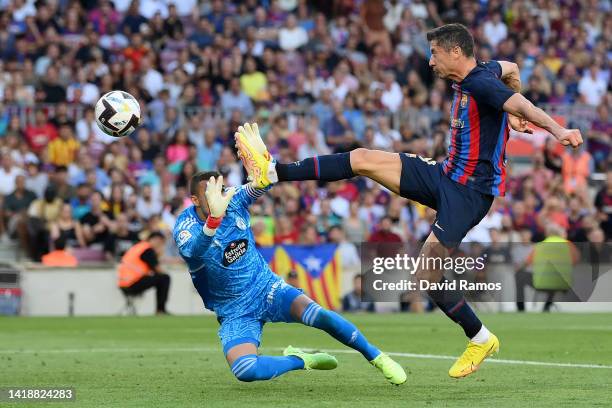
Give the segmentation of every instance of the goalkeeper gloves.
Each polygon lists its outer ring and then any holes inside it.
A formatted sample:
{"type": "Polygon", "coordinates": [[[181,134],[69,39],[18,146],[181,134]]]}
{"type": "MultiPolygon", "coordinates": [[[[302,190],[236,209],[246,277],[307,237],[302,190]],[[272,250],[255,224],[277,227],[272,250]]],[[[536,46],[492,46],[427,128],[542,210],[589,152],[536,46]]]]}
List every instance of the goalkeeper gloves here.
{"type": "Polygon", "coordinates": [[[236,191],[234,187],[232,187],[223,192],[223,176],[219,176],[218,178],[212,177],[209,180],[206,187],[205,194],[209,210],[209,216],[207,219],[204,231],[207,235],[213,235],[216,229],[219,226],[229,204],[229,203],[236,191]]]}
{"type": "Polygon", "coordinates": [[[275,169],[276,163],[275,159],[269,153],[260,135],[258,127],[256,123],[251,124],[247,123],[239,127],[235,135],[236,146],[238,150],[238,154],[247,172],[249,180],[254,188],[262,189],[278,181],[278,177],[275,169]]]}

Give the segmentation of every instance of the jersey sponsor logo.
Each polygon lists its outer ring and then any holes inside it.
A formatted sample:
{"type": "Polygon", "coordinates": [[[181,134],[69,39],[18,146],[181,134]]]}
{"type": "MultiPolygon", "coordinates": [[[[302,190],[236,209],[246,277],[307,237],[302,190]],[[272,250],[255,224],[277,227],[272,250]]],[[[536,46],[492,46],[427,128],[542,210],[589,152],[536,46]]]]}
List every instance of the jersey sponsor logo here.
{"type": "Polygon", "coordinates": [[[192,237],[192,234],[187,230],[183,230],[178,234],[177,241],[177,246],[181,247],[182,246],[192,237]]]}
{"type": "Polygon", "coordinates": [[[227,245],[223,253],[223,265],[228,266],[232,264],[238,260],[247,252],[248,246],[248,239],[240,239],[231,242],[227,245]]]}
{"type": "Polygon", "coordinates": [[[460,119],[453,118],[451,121],[451,127],[460,129],[464,128],[464,121],[460,119]]]}
{"type": "Polygon", "coordinates": [[[247,226],[245,220],[241,217],[237,217],[236,220],[236,225],[239,229],[244,230],[246,230],[247,226]]]}

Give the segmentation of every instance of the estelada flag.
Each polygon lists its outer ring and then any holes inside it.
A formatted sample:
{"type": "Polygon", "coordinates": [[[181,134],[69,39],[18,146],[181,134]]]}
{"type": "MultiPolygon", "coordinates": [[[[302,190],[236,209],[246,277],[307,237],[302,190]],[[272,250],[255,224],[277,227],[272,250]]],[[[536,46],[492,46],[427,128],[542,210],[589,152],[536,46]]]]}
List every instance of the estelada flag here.
{"type": "Polygon", "coordinates": [[[340,282],[341,260],[337,245],[333,244],[322,244],[313,246],[291,245],[283,245],[276,251],[273,262],[273,267],[276,273],[284,277],[292,270],[297,271],[300,288],[311,298],[325,308],[333,310],[340,308],[340,282]]]}

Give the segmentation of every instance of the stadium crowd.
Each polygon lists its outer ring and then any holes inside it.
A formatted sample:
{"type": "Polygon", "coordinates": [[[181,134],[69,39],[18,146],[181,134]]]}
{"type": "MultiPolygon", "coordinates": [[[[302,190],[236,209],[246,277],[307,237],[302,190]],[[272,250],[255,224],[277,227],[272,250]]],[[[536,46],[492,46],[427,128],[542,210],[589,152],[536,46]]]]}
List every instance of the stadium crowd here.
{"type": "MultiPolygon", "coordinates": [[[[521,70],[523,93],[536,104],[554,107],[586,106],[587,118],[579,120],[587,144],[576,152],[558,150],[552,139],[533,155],[527,172],[516,172],[509,163],[508,194],[496,201],[489,214],[467,239],[482,242],[542,239],[546,224],[559,224],[573,241],[600,241],[612,239],[612,174],[610,170],[612,15],[610,0],[459,1],[383,0],[268,1],[122,0],[0,0],[0,237],[18,241],[31,258],[38,261],[60,238],[71,247],[97,247],[111,260],[152,231],[170,231],[180,210],[189,204],[187,183],[195,171],[218,169],[230,186],[246,182],[233,145],[233,132],[243,121],[257,121],[271,153],[282,163],[361,146],[443,159],[447,151],[451,89],[447,81],[434,78],[428,64],[427,30],[447,22],[462,22],[474,32],[479,60],[498,59],[517,61],[521,70]],[[96,126],[93,107],[99,96],[113,89],[127,90],[142,103],[143,124],[132,136],[118,139],[103,134],[96,126]],[[606,182],[590,188],[590,176],[596,171],[608,177],[606,182]]],[[[253,206],[253,227],[258,244],[384,241],[418,241],[427,236],[435,212],[394,195],[367,179],[324,184],[313,181],[278,185],[253,206]]]]}

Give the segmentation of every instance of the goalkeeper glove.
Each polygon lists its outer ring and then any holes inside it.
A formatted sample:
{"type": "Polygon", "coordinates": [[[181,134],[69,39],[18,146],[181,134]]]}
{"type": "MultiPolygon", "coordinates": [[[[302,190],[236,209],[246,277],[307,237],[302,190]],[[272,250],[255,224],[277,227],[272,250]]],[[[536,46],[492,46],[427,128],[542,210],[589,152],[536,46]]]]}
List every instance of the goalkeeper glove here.
{"type": "Polygon", "coordinates": [[[218,178],[212,177],[208,181],[205,192],[205,196],[207,201],[209,212],[209,217],[207,218],[205,232],[208,232],[208,235],[212,235],[218,226],[219,226],[229,204],[229,203],[236,191],[234,187],[232,187],[223,192],[223,176],[219,176],[218,178]]]}
{"type": "Polygon", "coordinates": [[[251,124],[247,123],[239,127],[235,135],[236,146],[238,150],[238,154],[244,166],[247,171],[249,180],[254,188],[262,189],[278,181],[278,177],[275,169],[276,161],[269,153],[260,135],[258,127],[256,123],[251,124]]]}

